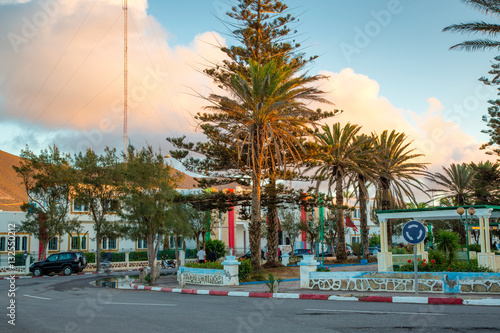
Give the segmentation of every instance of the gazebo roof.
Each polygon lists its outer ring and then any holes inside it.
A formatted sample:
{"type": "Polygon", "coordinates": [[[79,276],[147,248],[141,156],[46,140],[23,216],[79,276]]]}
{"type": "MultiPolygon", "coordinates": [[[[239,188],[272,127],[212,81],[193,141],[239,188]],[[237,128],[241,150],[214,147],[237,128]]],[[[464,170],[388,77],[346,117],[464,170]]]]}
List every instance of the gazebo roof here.
{"type": "MultiPolygon", "coordinates": [[[[460,219],[460,216],[457,212],[457,208],[462,207],[466,210],[470,207],[473,207],[476,211],[473,217],[489,217],[496,218],[500,217],[500,206],[480,205],[465,205],[463,206],[441,207],[420,208],[414,209],[381,210],[377,210],[375,211],[378,217],[381,222],[388,219],[409,219],[429,221],[430,220],[451,220],[460,219]]],[[[461,217],[465,217],[464,213],[461,217]]]]}

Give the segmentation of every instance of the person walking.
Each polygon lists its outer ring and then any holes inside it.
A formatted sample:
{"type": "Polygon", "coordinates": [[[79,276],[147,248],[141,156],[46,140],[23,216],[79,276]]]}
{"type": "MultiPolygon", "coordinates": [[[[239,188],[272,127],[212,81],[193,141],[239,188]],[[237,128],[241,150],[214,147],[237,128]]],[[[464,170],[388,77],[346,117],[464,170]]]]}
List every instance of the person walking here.
{"type": "Polygon", "coordinates": [[[203,263],[205,262],[205,258],[206,254],[204,250],[203,249],[202,247],[198,252],[197,254],[198,260],[199,263],[203,263]]]}
{"type": "Polygon", "coordinates": [[[217,260],[217,256],[214,250],[212,249],[209,253],[207,257],[207,258],[209,262],[215,262],[217,260]]]}

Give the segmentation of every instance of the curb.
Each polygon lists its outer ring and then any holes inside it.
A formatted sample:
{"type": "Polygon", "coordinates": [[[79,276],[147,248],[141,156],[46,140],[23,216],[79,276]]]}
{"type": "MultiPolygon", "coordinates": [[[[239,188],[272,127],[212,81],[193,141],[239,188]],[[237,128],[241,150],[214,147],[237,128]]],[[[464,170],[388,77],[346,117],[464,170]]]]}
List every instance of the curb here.
{"type": "Polygon", "coordinates": [[[389,303],[402,303],[425,304],[460,305],[495,306],[500,306],[500,299],[493,299],[489,298],[481,299],[469,299],[440,297],[394,296],[384,297],[386,296],[364,296],[360,297],[350,296],[341,296],[321,294],[275,293],[249,292],[233,291],[207,290],[154,287],[135,284],[131,281],[130,286],[137,290],[142,290],[162,292],[170,292],[183,294],[204,295],[221,296],[244,297],[272,298],[285,299],[298,299],[315,300],[338,301],[382,302],[389,303]]]}
{"type": "MultiPolygon", "coordinates": [[[[0,280],[9,279],[16,279],[35,278],[48,278],[60,276],[66,276],[63,274],[57,274],[50,276],[46,275],[40,276],[6,276],[0,277],[0,280]]],[[[88,275],[99,274],[99,272],[80,272],[73,275],[88,275]]],[[[110,271],[113,272],[127,272],[138,271],[141,269],[132,269],[130,270],[122,270],[110,271]]]]}

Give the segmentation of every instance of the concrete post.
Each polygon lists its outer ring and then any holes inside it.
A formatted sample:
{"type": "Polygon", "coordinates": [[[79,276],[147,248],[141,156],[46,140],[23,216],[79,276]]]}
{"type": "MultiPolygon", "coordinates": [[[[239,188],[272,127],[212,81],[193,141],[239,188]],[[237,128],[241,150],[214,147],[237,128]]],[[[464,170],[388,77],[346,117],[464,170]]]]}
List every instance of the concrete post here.
{"type": "Polygon", "coordinates": [[[286,266],[289,264],[289,257],[290,257],[288,253],[283,253],[282,256],[282,263],[285,267],[286,266]]]}
{"type": "Polygon", "coordinates": [[[179,253],[179,259],[180,263],[179,266],[185,266],[185,252],[184,250],[180,250],[179,253]]]}
{"type": "Polygon", "coordinates": [[[387,224],[386,220],[380,220],[380,235],[381,251],[377,254],[378,270],[380,272],[384,272],[393,271],[393,267],[392,252],[389,252],[387,241],[387,224]]]}
{"type": "Polygon", "coordinates": [[[129,253],[130,253],[129,251],[125,251],[125,256],[126,268],[129,268],[129,253]]]}
{"type": "Polygon", "coordinates": [[[235,256],[226,256],[226,259],[222,263],[225,273],[223,281],[224,281],[224,285],[235,286],[239,285],[238,266],[242,264],[237,260],[235,256]]]}
{"type": "Polygon", "coordinates": [[[303,289],[309,289],[310,281],[310,273],[316,271],[317,267],[320,263],[319,262],[315,260],[313,255],[304,255],[302,261],[297,264],[300,266],[300,288],[303,289]]]}
{"type": "Polygon", "coordinates": [[[32,257],[28,254],[25,260],[25,274],[27,275],[29,273],[30,259],[32,257]]]}

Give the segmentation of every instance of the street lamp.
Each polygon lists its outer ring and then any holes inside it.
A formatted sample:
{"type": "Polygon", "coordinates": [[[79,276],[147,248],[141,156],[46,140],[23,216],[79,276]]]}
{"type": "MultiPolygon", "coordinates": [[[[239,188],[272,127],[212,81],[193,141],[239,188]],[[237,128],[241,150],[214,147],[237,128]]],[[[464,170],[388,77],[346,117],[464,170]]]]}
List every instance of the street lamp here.
{"type": "Polygon", "coordinates": [[[470,216],[470,222],[472,222],[473,216],[475,214],[475,210],[473,207],[469,207],[467,211],[466,209],[462,207],[457,207],[457,212],[460,216],[461,223],[463,223],[462,219],[462,215],[465,213],[466,234],[467,257],[468,263],[470,263],[469,244],[469,229],[468,225],[469,221],[467,214],[467,212],[470,216]]]}

